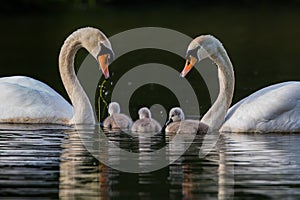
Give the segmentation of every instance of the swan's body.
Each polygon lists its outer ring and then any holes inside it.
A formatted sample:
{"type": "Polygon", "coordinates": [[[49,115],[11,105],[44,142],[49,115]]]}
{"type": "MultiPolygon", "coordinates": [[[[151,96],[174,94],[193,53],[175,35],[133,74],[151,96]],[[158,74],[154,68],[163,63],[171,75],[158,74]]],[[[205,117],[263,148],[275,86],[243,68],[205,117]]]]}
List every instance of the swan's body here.
{"type": "Polygon", "coordinates": [[[130,129],[132,125],[132,119],[128,116],[124,114],[120,113],[120,107],[118,103],[116,102],[111,102],[109,105],[108,112],[110,116],[109,116],[104,120],[103,124],[104,128],[121,129],[130,129]]]}
{"type": "Polygon", "coordinates": [[[219,84],[220,91],[216,100],[212,106],[203,117],[201,120],[201,122],[208,126],[207,131],[214,131],[219,130],[223,123],[227,111],[231,103],[233,95],[234,87],[234,73],[233,68],[226,51],[220,42],[214,37],[209,35],[201,36],[194,39],[190,44],[187,51],[187,60],[186,65],[181,73],[181,76],[184,77],[192,68],[196,63],[205,58],[208,57],[218,66],[218,70],[219,84]]]}
{"type": "Polygon", "coordinates": [[[194,134],[199,133],[206,133],[208,128],[206,124],[202,123],[198,120],[185,120],[185,117],[183,112],[181,108],[177,107],[175,107],[171,109],[169,113],[169,120],[166,125],[167,125],[165,131],[167,133],[181,133],[179,134],[192,133],[194,134]]]}
{"type": "Polygon", "coordinates": [[[56,92],[45,84],[34,79],[22,76],[6,77],[0,79],[0,122],[5,123],[44,123],[67,124],[92,124],[96,123],[93,110],[89,101],[76,76],[73,63],[76,52],[82,47],[86,48],[96,59],[99,59],[99,63],[106,78],[109,76],[106,59],[108,59],[107,53],[102,53],[103,49],[108,50],[101,47],[104,45],[110,49],[111,47],[109,42],[105,35],[97,29],[93,28],[82,28],[71,34],[66,40],[61,49],[59,57],[59,67],[62,80],[72,103],[73,107],[56,92]]]}
{"type": "Polygon", "coordinates": [[[187,54],[188,58],[186,65],[181,74],[184,77],[194,65],[201,60],[208,57],[218,65],[218,72],[220,91],[217,100],[210,109],[204,116],[201,121],[208,125],[210,130],[219,130],[223,132],[296,132],[300,131],[300,82],[287,82],[273,85],[262,89],[242,100],[233,106],[226,115],[227,112],[232,101],[234,85],[234,74],[232,65],[228,56],[221,42],[214,37],[209,35],[196,37],[189,45],[187,54]]]}
{"type": "Polygon", "coordinates": [[[67,101],[51,88],[47,85],[41,82],[31,78],[22,76],[14,76],[10,77],[0,78],[0,89],[1,93],[0,98],[0,123],[48,123],[50,122],[58,124],[64,124],[68,122],[68,120],[72,118],[73,114],[73,108],[67,101]]]}
{"type": "Polygon", "coordinates": [[[264,88],[243,99],[230,108],[225,118],[225,121],[221,129],[222,132],[281,132],[290,131],[296,132],[300,131],[300,82],[285,82],[273,85],[264,88]]]}
{"type": "Polygon", "coordinates": [[[140,109],[138,113],[139,113],[139,119],[133,123],[132,128],[131,127],[132,132],[149,133],[155,133],[161,131],[161,126],[155,119],[151,118],[151,113],[149,109],[145,107],[144,107],[140,109]]]}

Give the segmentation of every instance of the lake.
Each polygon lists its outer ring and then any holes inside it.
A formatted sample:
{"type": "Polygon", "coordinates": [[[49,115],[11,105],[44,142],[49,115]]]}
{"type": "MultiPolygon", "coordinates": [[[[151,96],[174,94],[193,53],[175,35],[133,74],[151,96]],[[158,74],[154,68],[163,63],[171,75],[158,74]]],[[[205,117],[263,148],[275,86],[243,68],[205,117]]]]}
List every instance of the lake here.
{"type": "MultiPolygon", "coordinates": [[[[288,133],[276,134],[222,134],[212,141],[212,147],[206,156],[198,157],[202,142],[196,139],[185,152],[186,141],[182,140],[177,141],[176,145],[172,145],[172,137],[159,135],[145,136],[108,132],[104,133],[114,146],[108,146],[105,154],[97,154],[102,144],[97,131],[92,134],[90,128],[78,130],[74,127],[69,127],[46,125],[0,125],[0,197],[6,199],[127,199],[300,199],[300,135],[288,133]],[[163,161],[175,161],[155,171],[131,173],[112,168],[99,161],[104,156],[105,160],[114,166],[121,166],[128,161],[119,153],[121,149],[141,155],[134,158],[135,165],[150,168],[157,162],[157,157],[148,154],[167,146],[163,161]],[[96,153],[90,150],[89,145],[95,145],[99,148],[96,153]]],[[[2,13],[0,17],[1,57],[0,76],[23,75],[33,77],[46,83],[68,99],[58,73],[58,54],[65,38],[76,29],[86,26],[93,26],[99,28],[109,37],[130,29],[146,27],[160,27],[174,30],[193,38],[201,34],[212,34],[221,40],[229,55],[234,66],[236,81],[233,103],[261,88],[275,83],[290,80],[299,80],[300,68],[299,54],[300,50],[300,7],[287,6],[265,6],[250,8],[218,6],[196,6],[154,6],[146,8],[137,6],[118,7],[104,6],[96,10],[65,11],[56,13],[42,12],[2,13]]],[[[169,51],[157,49],[145,48],[126,53],[113,62],[110,67],[111,77],[104,85],[105,102],[110,102],[114,90],[124,75],[136,67],[149,63],[158,63],[169,67],[179,75],[185,63],[185,59],[169,51]]],[[[155,116],[162,124],[166,119],[168,110],[180,103],[173,90],[166,86],[154,82],[140,87],[133,92],[127,105],[122,107],[133,119],[137,119],[137,110],[142,106],[153,107],[152,112],[157,111],[155,116]]],[[[193,70],[186,79],[195,92],[199,104],[191,106],[186,115],[191,118],[200,118],[212,104],[208,91],[208,87],[197,70],[193,70]],[[200,112],[194,116],[193,111],[199,108],[200,112]]],[[[95,113],[103,120],[107,115],[104,101],[100,101],[101,113],[98,112],[99,85],[104,82],[100,72],[95,86],[94,97],[95,113]]],[[[74,64],[77,69],[85,62],[87,51],[80,50],[74,64]]],[[[205,67],[214,68],[212,63],[207,60],[198,64],[197,68],[205,67]]],[[[176,44],[181,52],[185,52],[187,44],[176,44]]],[[[112,44],[116,49],[125,44],[126,41],[112,44]]],[[[176,88],[185,91],[181,83],[175,84],[176,88]]],[[[133,83],[128,81],[124,85],[128,87],[133,83]]],[[[168,38],[158,38],[163,41],[168,38]]],[[[170,45],[176,43],[175,39],[170,45]]]]}
{"type": "MultiPolygon", "coordinates": [[[[37,199],[97,199],[101,198],[124,199],[231,199],[289,199],[298,199],[300,195],[299,185],[300,181],[300,152],[299,147],[300,137],[296,134],[228,134],[220,135],[217,142],[207,156],[199,159],[199,148],[201,144],[196,140],[182,156],[171,164],[156,171],[143,173],[127,173],[109,167],[103,164],[87,150],[87,144],[80,134],[89,133],[90,130],[81,129],[81,133],[73,129],[54,126],[13,126],[5,127],[1,126],[0,157],[1,172],[0,176],[1,194],[2,198],[37,199]]],[[[182,145],[170,145],[170,136],[163,137],[158,135],[147,139],[140,137],[134,136],[123,133],[109,133],[104,133],[116,146],[109,149],[108,156],[112,163],[118,163],[127,162],[118,153],[120,146],[123,150],[138,152],[142,155],[146,152],[153,151],[167,145],[170,149],[164,158],[170,159],[178,153],[184,142],[178,142],[182,145]]],[[[140,156],[137,161],[140,166],[152,165],[156,161],[154,157],[140,156]]]]}

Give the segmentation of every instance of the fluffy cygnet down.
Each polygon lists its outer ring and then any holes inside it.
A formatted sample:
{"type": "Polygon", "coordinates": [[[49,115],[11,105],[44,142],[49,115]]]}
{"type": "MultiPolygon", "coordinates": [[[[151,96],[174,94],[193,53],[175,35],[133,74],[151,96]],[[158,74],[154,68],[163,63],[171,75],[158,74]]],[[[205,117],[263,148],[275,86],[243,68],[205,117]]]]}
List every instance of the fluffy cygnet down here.
{"type": "Polygon", "coordinates": [[[185,120],[185,117],[183,112],[181,108],[177,107],[175,107],[171,109],[169,113],[169,119],[167,123],[165,124],[167,125],[165,131],[167,133],[190,133],[205,134],[208,130],[208,126],[205,124],[197,120],[185,120]]]}
{"type": "Polygon", "coordinates": [[[120,113],[120,105],[116,102],[111,102],[109,105],[108,112],[110,116],[109,116],[104,120],[103,124],[104,128],[119,129],[130,129],[132,125],[132,119],[128,116],[124,114],[120,113]]]}
{"type": "Polygon", "coordinates": [[[156,120],[151,118],[151,113],[149,109],[145,107],[143,107],[138,111],[139,117],[140,118],[136,121],[134,123],[132,126],[132,132],[152,133],[160,132],[161,130],[161,126],[156,120]]]}

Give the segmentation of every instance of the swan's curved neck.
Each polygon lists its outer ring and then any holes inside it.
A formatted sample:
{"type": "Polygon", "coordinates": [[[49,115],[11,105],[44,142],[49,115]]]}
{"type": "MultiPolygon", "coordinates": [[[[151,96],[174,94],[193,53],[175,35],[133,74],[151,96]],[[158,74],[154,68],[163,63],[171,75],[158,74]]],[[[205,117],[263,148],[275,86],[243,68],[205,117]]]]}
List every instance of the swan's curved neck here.
{"type": "Polygon", "coordinates": [[[94,124],[96,123],[93,110],[88,98],[81,85],[75,73],[74,66],[74,59],[77,52],[82,46],[80,38],[80,32],[75,32],[66,39],[61,49],[59,57],[59,69],[62,81],[73,106],[74,110],[73,118],[68,122],[71,124],[94,124]]]}
{"type": "Polygon", "coordinates": [[[224,48],[222,47],[223,48],[218,48],[219,52],[211,57],[211,59],[215,62],[218,67],[219,89],[219,94],[215,102],[212,106],[204,116],[201,121],[205,123],[209,126],[211,130],[217,130],[221,127],[224,122],[225,117],[228,110],[232,101],[234,89],[234,73],[232,64],[224,48]]]}

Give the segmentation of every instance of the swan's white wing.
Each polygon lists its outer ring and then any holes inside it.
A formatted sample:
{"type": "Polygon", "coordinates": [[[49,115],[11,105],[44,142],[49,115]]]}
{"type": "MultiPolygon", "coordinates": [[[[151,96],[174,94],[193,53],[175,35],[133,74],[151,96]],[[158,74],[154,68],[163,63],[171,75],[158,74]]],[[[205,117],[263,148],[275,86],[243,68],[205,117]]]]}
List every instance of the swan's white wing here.
{"type": "Polygon", "coordinates": [[[15,76],[11,77],[0,78],[0,122],[23,123],[67,123],[68,120],[72,118],[73,114],[73,108],[67,101],[51,88],[45,84],[41,82],[31,78],[22,76],[15,76]]]}
{"type": "Polygon", "coordinates": [[[262,89],[245,98],[230,108],[225,118],[225,122],[220,130],[223,132],[279,132],[300,131],[300,82],[283,82],[285,83],[276,84],[262,89]]]}

